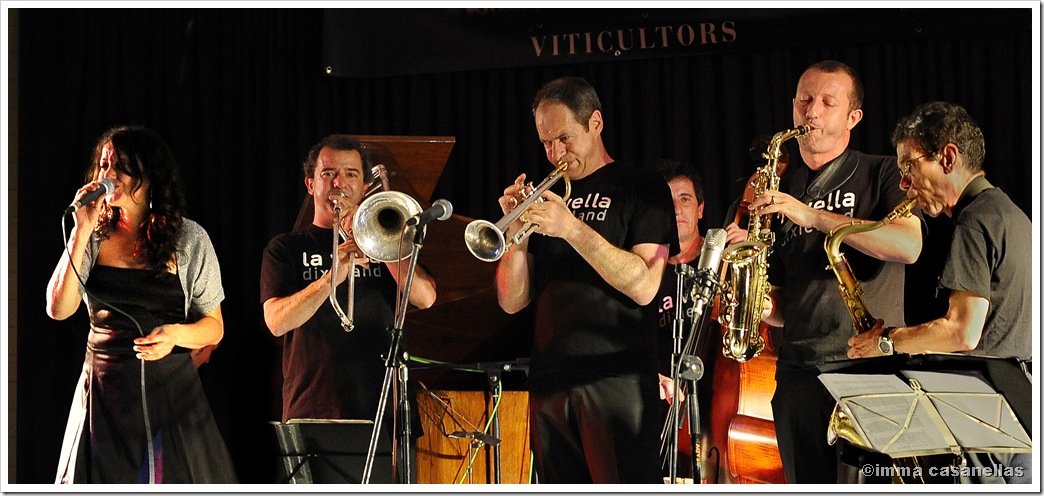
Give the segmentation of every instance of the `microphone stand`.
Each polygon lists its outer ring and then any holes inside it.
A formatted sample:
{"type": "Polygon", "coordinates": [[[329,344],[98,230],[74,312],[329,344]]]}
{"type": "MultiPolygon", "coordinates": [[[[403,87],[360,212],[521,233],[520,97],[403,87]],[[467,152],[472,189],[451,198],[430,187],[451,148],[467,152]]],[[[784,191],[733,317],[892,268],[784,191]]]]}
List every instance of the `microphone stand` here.
{"type": "Polygon", "coordinates": [[[674,403],[668,416],[673,419],[667,454],[667,461],[669,472],[669,480],[674,484],[677,476],[678,440],[677,404],[680,389],[677,371],[682,352],[682,343],[683,339],[682,328],[684,321],[684,313],[682,305],[685,281],[692,277],[695,273],[691,266],[683,263],[675,265],[676,279],[675,317],[672,323],[672,334],[673,342],[670,366],[672,377],[674,403]]]}
{"type": "Polygon", "coordinates": [[[410,411],[407,393],[408,369],[405,364],[410,356],[402,344],[403,328],[414,271],[417,263],[418,254],[426,234],[426,226],[418,226],[415,230],[410,259],[405,281],[397,310],[388,353],[385,358],[385,374],[366,458],[361,483],[368,484],[370,479],[382,422],[390,391],[397,399],[397,407],[393,412],[393,435],[397,435],[398,439],[393,439],[392,448],[392,465],[393,478],[401,483],[411,484],[411,466],[410,454],[411,432],[410,411]],[[396,375],[398,380],[392,381],[396,375]]]}
{"type": "MultiPolygon", "coordinates": [[[[701,329],[705,319],[704,309],[710,301],[709,297],[702,306],[696,304],[701,297],[695,296],[693,303],[690,330],[686,339],[684,348],[681,347],[682,305],[676,305],[677,314],[674,323],[675,351],[672,355],[672,375],[675,405],[679,400],[682,380],[689,384],[686,410],[689,420],[689,432],[692,451],[692,468],[694,481],[702,482],[701,471],[701,455],[698,450],[700,433],[699,426],[700,422],[697,392],[697,381],[702,378],[704,367],[702,360],[696,355],[698,341],[696,332],[701,329]]],[[[670,484],[677,483],[678,433],[682,426],[683,416],[676,413],[673,417],[668,455],[670,484]]],[[[692,268],[684,264],[680,264],[675,268],[679,275],[677,286],[677,301],[681,302],[684,277],[691,277],[692,268]]],[[[713,271],[707,270],[697,276],[697,284],[705,283],[709,288],[712,296],[717,290],[718,283],[713,276],[713,271]]]]}

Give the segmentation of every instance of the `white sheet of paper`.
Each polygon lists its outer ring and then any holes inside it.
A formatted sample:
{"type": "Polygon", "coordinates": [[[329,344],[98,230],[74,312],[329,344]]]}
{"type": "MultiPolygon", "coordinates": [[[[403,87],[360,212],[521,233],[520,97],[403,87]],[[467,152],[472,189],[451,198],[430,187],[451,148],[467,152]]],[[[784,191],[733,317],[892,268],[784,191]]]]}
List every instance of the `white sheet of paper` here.
{"type": "Polygon", "coordinates": [[[978,393],[993,393],[997,392],[987,383],[975,376],[951,373],[947,373],[924,371],[903,370],[902,374],[911,379],[916,379],[921,385],[922,390],[930,392],[955,392],[978,393]]]}

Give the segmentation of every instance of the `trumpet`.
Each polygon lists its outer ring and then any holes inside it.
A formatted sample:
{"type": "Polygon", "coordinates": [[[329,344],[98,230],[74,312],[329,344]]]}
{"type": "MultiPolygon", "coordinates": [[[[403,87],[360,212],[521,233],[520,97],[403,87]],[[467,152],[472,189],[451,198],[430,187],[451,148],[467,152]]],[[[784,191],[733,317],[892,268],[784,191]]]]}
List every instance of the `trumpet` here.
{"type": "Polygon", "coordinates": [[[518,219],[534,204],[544,201],[541,195],[557,182],[560,178],[565,180],[565,192],[562,198],[568,199],[571,192],[571,182],[565,174],[569,166],[567,161],[561,161],[551,173],[534,188],[531,182],[520,189],[521,203],[516,198],[514,208],[495,224],[485,220],[474,220],[467,225],[464,233],[466,246],[474,256],[483,261],[492,262],[500,259],[512,244],[521,244],[532,232],[536,225],[525,221],[523,226],[508,237],[508,229],[513,222],[518,219]]]}
{"type": "MultiPolygon", "coordinates": [[[[339,266],[338,248],[341,242],[354,237],[359,249],[367,258],[381,262],[393,262],[411,256],[415,226],[405,226],[408,219],[422,211],[418,202],[405,193],[389,191],[384,166],[379,164],[372,169],[374,179],[367,185],[366,198],[354,212],[351,229],[345,233],[339,222],[347,206],[340,199],[344,197],[336,192],[332,197],[337,224],[333,236],[331,272],[335,276],[339,266]]],[[[354,328],[355,252],[350,252],[349,262],[347,314],[336,299],[336,277],[331,277],[331,284],[329,300],[345,332],[351,332],[354,328]]]]}

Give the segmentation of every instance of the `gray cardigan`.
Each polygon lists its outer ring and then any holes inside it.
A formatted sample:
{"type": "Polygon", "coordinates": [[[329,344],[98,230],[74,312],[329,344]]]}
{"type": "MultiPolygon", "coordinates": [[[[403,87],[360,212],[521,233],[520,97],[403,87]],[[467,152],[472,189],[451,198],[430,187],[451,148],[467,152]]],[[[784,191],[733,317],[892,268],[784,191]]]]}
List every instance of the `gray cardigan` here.
{"type": "MultiPolygon", "coordinates": [[[[207,233],[199,224],[185,217],[177,242],[176,254],[178,275],[185,295],[184,314],[187,318],[189,311],[204,314],[216,308],[224,298],[217,256],[207,233]]],[[[95,264],[101,241],[97,235],[92,235],[91,240],[88,244],[80,270],[80,275],[83,281],[87,280],[91,269],[95,264]]],[[[83,297],[83,289],[81,285],[80,292],[83,297]]]]}

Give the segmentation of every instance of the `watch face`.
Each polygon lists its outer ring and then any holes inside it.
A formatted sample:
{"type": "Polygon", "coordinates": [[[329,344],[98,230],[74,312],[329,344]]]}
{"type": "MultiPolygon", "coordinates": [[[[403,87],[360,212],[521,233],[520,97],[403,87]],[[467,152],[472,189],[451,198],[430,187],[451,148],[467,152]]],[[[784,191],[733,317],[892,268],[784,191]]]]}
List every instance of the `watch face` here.
{"type": "Polygon", "coordinates": [[[881,338],[879,342],[879,348],[882,353],[886,355],[891,355],[893,352],[893,344],[891,340],[887,338],[881,338]]]}

